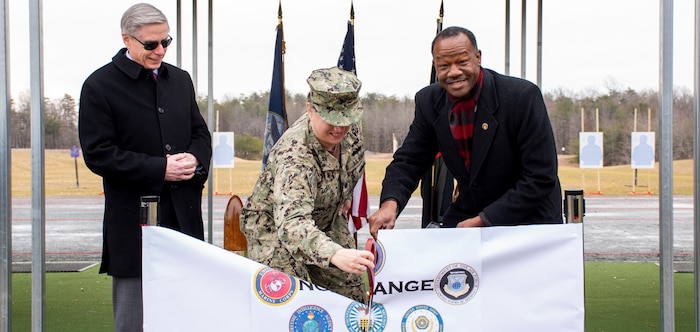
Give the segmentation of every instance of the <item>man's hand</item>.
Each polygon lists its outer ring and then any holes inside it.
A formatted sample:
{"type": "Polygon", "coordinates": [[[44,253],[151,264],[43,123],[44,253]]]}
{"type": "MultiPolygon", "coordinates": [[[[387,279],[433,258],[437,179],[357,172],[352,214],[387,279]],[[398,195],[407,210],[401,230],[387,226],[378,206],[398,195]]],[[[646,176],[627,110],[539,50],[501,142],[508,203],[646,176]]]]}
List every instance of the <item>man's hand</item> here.
{"type": "Polygon", "coordinates": [[[195,170],[198,164],[196,157],[189,153],[181,153],[173,155],[166,155],[166,164],[165,181],[182,181],[191,179],[194,175],[195,170]]]}
{"type": "Polygon", "coordinates": [[[370,225],[370,233],[376,240],[377,236],[378,229],[393,229],[395,225],[396,218],[398,207],[398,205],[396,201],[390,199],[382,203],[378,211],[377,211],[369,217],[368,221],[370,225]]]}
{"type": "Polygon", "coordinates": [[[467,219],[461,222],[456,225],[457,228],[478,227],[484,227],[485,225],[480,216],[475,216],[477,217],[467,219]]]}
{"type": "Polygon", "coordinates": [[[342,248],[335,253],[330,259],[330,263],[331,263],[345,272],[358,274],[366,272],[369,269],[374,269],[374,256],[370,251],[353,249],[342,248]]]}

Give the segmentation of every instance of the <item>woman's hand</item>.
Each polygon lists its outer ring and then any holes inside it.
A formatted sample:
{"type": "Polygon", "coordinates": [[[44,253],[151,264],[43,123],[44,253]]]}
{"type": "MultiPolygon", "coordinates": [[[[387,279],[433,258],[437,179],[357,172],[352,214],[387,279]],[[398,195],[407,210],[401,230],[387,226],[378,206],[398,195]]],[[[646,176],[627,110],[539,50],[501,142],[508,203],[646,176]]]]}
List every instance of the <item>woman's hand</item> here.
{"type": "Polygon", "coordinates": [[[331,257],[330,262],[337,267],[346,272],[351,273],[360,274],[365,272],[369,269],[374,269],[374,255],[369,251],[365,250],[349,249],[344,248],[339,250],[331,257]]]}

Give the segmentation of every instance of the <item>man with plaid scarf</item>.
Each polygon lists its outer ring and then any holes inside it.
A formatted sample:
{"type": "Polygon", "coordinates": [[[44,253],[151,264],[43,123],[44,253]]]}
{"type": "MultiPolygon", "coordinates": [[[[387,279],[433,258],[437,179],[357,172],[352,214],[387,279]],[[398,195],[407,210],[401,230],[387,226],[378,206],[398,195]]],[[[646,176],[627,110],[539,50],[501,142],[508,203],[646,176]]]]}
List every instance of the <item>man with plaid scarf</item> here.
{"type": "Polygon", "coordinates": [[[442,227],[472,227],[554,223],[562,223],[562,201],[555,144],[552,128],[541,92],[537,86],[525,80],[502,75],[481,67],[481,52],[478,48],[474,34],[465,28],[451,27],[440,32],[432,42],[433,62],[439,81],[420,90],[415,97],[415,116],[403,145],[395,152],[393,160],[387,168],[383,183],[379,209],[369,218],[371,234],[376,237],[378,229],[393,229],[397,217],[403,209],[438,152],[442,154],[447,167],[457,182],[458,195],[445,213],[442,227]]]}

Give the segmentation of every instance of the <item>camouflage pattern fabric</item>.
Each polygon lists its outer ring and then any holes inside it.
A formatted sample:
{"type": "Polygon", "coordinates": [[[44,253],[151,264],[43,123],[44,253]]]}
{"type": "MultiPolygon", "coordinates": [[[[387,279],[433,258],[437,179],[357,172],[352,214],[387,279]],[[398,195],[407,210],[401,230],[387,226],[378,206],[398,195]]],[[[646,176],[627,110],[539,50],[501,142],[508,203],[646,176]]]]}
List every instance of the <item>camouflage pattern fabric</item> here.
{"type": "Polygon", "coordinates": [[[309,117],[305,114],[286,131],[271,150],[266,168],[262,172],[241,214],[241,229],[247,240],[249,258],[284,272],[298,277],[358,301],[364,301],[366,292],[364,283],[360,275],[347,273],[330,264],[330,257],[341,248],[355,248],[354,239],[348,230],[346,216],[337,216],[337,211],[344,201],[351,199],[353,188],[364,170],[365,164],[361,129],[360,125],[353,125],[341,143],[340,160],[335,158],[323,148],[311,129],[309,117]]]}
{"type": "Polygon", "coordinates": [[[362,84],[360,80],[351,72],[340,69],[336,67],[314,70],[307,79],[310,89],[310,101],[314,108],[325,122],[334,126],[348,126],[359,121],[362,116],[363,110],[359,94],[362,84]]]}

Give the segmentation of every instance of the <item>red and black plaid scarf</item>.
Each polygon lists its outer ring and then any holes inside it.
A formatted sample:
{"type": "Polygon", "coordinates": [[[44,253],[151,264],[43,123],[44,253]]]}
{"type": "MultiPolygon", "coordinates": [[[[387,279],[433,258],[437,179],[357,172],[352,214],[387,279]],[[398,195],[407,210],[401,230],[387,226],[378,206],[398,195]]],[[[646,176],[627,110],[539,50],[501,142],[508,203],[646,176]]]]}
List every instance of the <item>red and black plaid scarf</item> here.
{"type": "Polygon", "coordinates": [[[448,114],[451,132],[453,137],[457,141],[460,155],[464,158],[467,172],[470,171],[472,141],[474,129],[475,111],[483,82],[483,71],[480,71],[477,83],[468,97],[463,100],[458,100],[454,97],[448,94],[450,102],[454,103],[448,114]]]}

